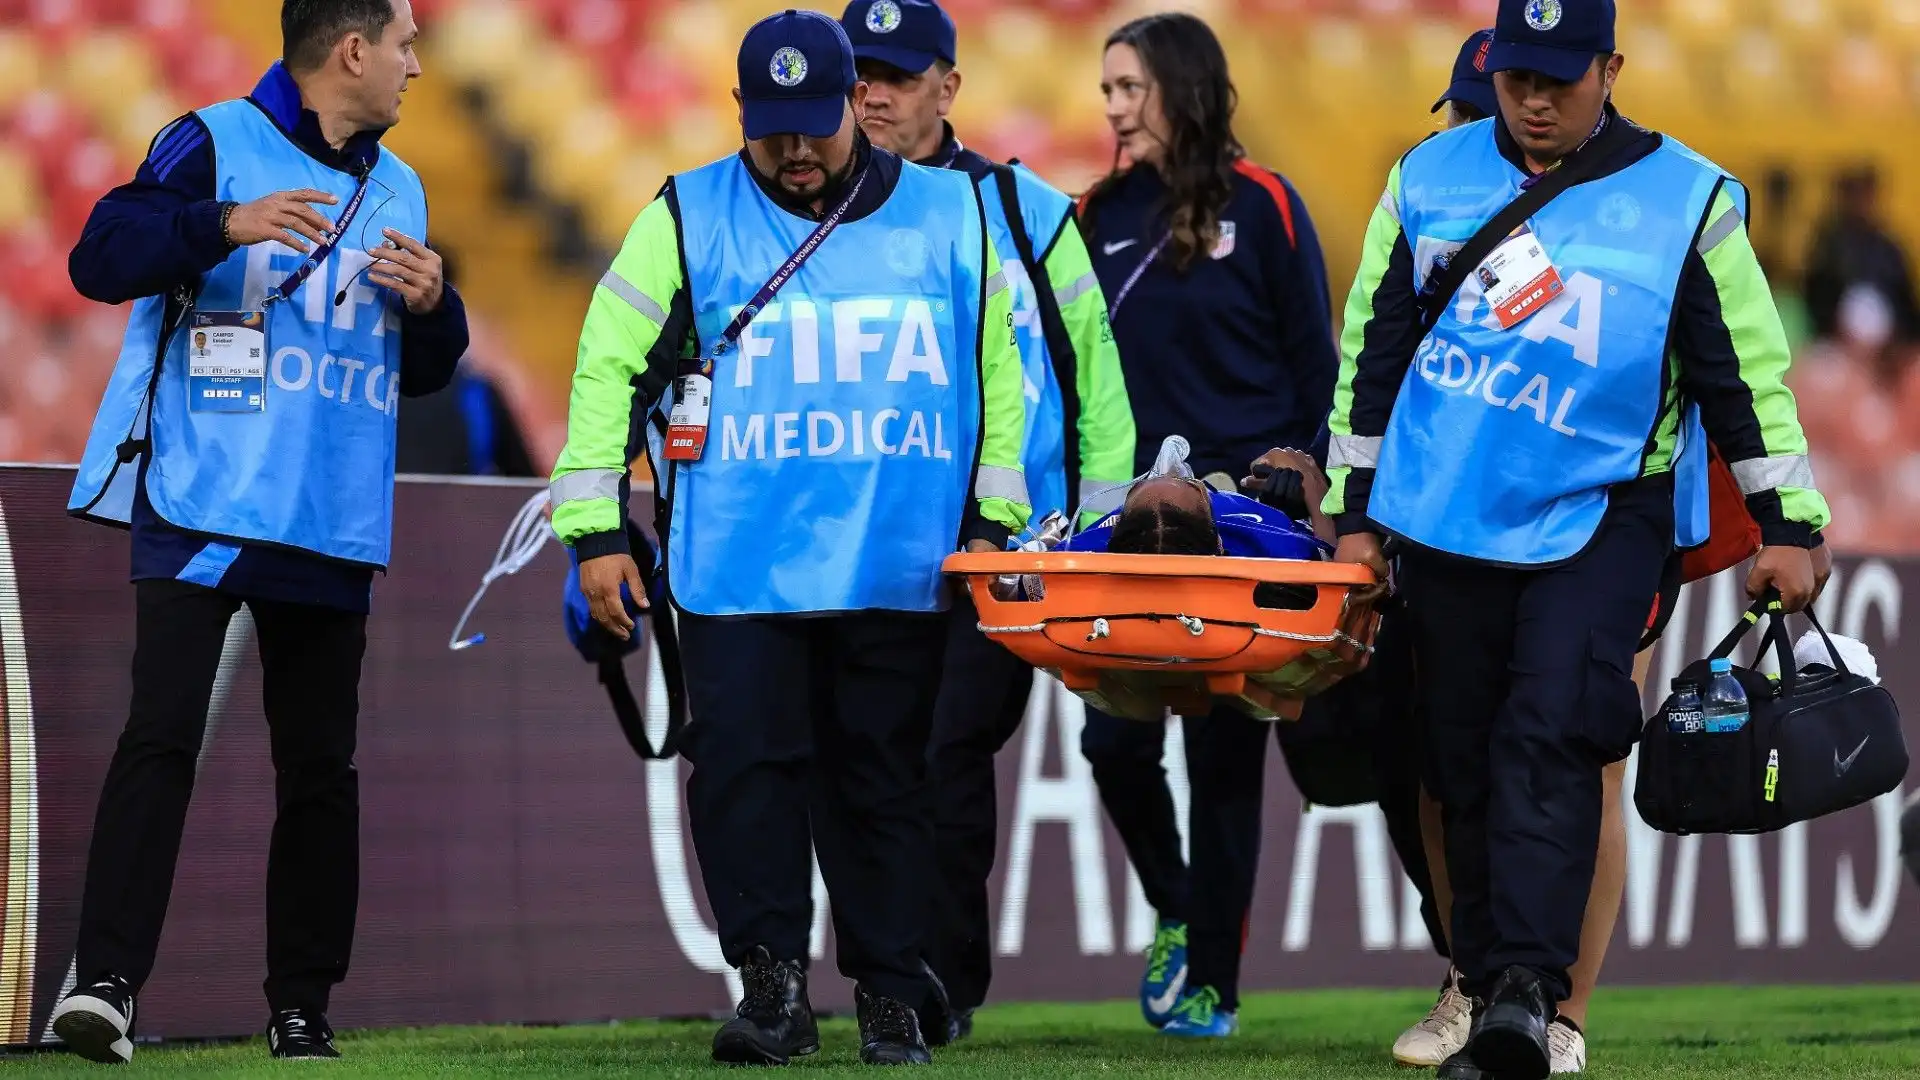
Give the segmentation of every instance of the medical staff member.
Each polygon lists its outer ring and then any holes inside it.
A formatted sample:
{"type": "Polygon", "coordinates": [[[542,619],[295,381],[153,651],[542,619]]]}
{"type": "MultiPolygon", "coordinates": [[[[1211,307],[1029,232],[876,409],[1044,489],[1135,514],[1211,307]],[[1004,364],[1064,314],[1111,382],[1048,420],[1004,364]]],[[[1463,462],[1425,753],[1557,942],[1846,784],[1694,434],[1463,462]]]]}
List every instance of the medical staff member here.
{"type": "MultiPolygon", "coordinates": [[[[1231,489],[1255,459],[1275,446],[1308,450],[1323,426],[1337,368],[1323,258],[1306,206],[1285,179],[1251,162],[1231,130],[1235,97],[1224,54],[1209,26],[1189,14],[1149,15],[1118,28],[1106,42],[1101,86],[1118,143],[1116,168],[1084,195],[1079,215],[1110,310],[1138,432],[1134,474],[1147,472],[1167,435],[1184,434],[1193,444],[1189,465],[1198,477],[1221,474],[1220,488],[1231,489]]],[[[1258,857],[1265,748],[1272,726],[1228,709],[1183,721],[1191,789],[1189,840],[1194,864],[1189,881],[1162,762],[1163,728],[1089,712],[1081,743],[1109,813],[1160,919],[1140,991],[1143,1016],[1172,1036],[1222,1036],[1234,1031],[1240,951],[1258,857]]]]}
{"type": "MultiPolygon", "coordinates": [[[[1626,762],[1623,758],[1604,767],[1602,824],[1592,887],[1584,905],[1579,958],[1569,970],[1570,997],[1558,1004],[1558,1014],[1549,1030],[1550,1061],[1554,1073],[1584,1072],[1586,1058],[1585,1028],[1587,1012],[1623,898],[1626,857],[1626,838],[1622,799],[1626,762]]],[[[1435,1068],[1461,1049],[1470,1033],[1472,1003],[1461,990],[1459,970],[1450,965],[1435,1004],[1423,1018],[1401,1034],[1392,1048],[1398,1063],[1435,1068]]],[[[1457,56],[1451,83],[1431,111],[1443,113],[1446,130],[1499,115],[1492,75],[1485,68],[1495,32],[1489,27],[1468,37],[1457,56]]],[[[1425,839],[1434,890],[1443,921],[1451,909],[1451,895],[1444,863],[1444,845],[1440,806],[1423,788],[1419,794],[1420,826],[1425,839]]],[[[1643,652],[1635,667],[1636,688],[1642,683],[1648,654],[1643,652]]],[[[1406,735],[1418,743],[1417,730],[1406,735]]]]}
{"type": "Polygon", "coordinates": [[[1485,68],[1494,74],[1499,116],[1439,134],[1410,151],[1389,175],[1348,305],[1340,387],[1330,422],[1335,483],[1326,503],[1342,534],[1337,557],[1385,572],[1383,537],[1405,542],[1403,589],[1421,671],[1447,674],[1418,680],[1428,753],[1427,788],[1442,805],[1453,906],[1451,950],[1475,1016],[1466,1046],[1441,1066],[1441,1077],[1546,1077],[1551,1066],[1547,1028],[1570,989],[1601,826],[1603,767],[1628,755],[1641,723],[1630,673],[1670,551],[1705,540],[1705,440],[1709,435],[1730,464],[1765,539],[1747,583],[1753,595],[1775,587],[1789,610],[1804,608],[1817,587],[1810,545],[1828,519],[1784,374],[1790,361],[1786,339],[1744,226],[1746,189],[1708,160],[1621,117],[1608,100],[1619,71],[1612,0],[1502,0],[1485,68]],[[1423,293],[1476,231],[1557,168],[1576,180],[1480,265],[1500,282],[1489,296],[1470,273],[1456,297],[1434,296],[1437,322],[1422,315],[1423,293]]]}
{"type": "MultiPolygon", "coordinates": [[[[1023,365],[1027,422],[1022,458],[1037,522],[1053,512],[1098,517],[1086,499],[1125,484],[1133,477],[1134,423],[1101,288],[1072,215],[1072,200],[1021,165],[1000,165],[962,144],[946,117],[961,86],[954,20],[933,0],[852,0],[840,20],[854,46],[858,72],[868,89],[862,129],[875,144],[918,164],[964,172],[979,186],[991,241],[1004,260],[1023,365]]],[[[953,605],[945,665],[928,752],[939,875],[936,879],[927,957],[946,987],[957,1036],[971,1030],[971,1012],[985,1000],[992,969],[988,889],[997,836],[994,757],[1019,726],[1030,698],[1034,669],[980,633],[970,594],[961,592],[953,605]]]]}
{"type": "Polygon", "coordinates": [[[245,603],[259,637],[277,803],[267,875],[268,1044],[276,1058],[336,1057],[325,1009],[349,965],[358,892],[358,781],[353,764],[360,673],[373,574],[388,563],[398,399],[443,388],[468,343],[464,308],[427,246],[427,201],[418,175],[380,142],[398,120],[403,92],[420,73],[408,0],[286,0],[281,9],[284,53],[248,96],[189,113],[161,130],[133,181],[99,200],[69,261],[76,289],[99,303],[134,302],[122,353],[107,387],[72,491],[71,514],[130,529],[136,604],[131,714],[108,770],[92,834],[76,956],[77,986],[54,1011],[52,1028],[73,1051],[98,1062],[131,1058],[135,997],[154,964],[217,669],[231,616],[245,603]],[[205,333],[206,357],[191,356],[190,340],[205,333]]]}
{"type": "Polygon", "coordinates": [[[811,919],[810,852],[816,848],[833,906],[842,973],[855,980],[864,1062],[925,1063],[930,1059],[915,1011],[931,992],[922,956],[933,833],[925,780],[925,751],[946,640],[950,588],[939,567],[953,550],[999,551],[1030,515],[1019,459],[1024,412],[1011,302],[974,185],[965,174],[916,166],[870,144],[856,123],[868,93],[839,22],[814,11],[785,11],[754,24],[739,47],[737,92],[745,149],[671,180],[639,217],[594,294],[580,343],[565,449],[553,474],[554,528],[579,556],[582,587],[597,620],[623,637],[632,631],[620,593],[645,594],[623,530],[629,424],[638,410],[656,414],[649,453],[666,498],[665,582],[676,608],[691,720],[681,748],[693,767],[687,794],[693,838],[725,957],[742,972],[744,999],[712,1044],[717,1061],[778,1064],[819,1048],[804,981],[811,919]]]}

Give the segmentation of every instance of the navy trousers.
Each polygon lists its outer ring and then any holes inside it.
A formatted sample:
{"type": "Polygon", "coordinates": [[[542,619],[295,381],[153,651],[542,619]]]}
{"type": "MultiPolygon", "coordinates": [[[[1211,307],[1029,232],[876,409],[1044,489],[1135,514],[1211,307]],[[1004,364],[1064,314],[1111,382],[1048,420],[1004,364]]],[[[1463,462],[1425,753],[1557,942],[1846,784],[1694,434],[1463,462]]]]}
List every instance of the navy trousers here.
{"type": "Polygon", "coordinates": [[[1631,679],[1634,658],[1673,538],[1672,481],[1660,476],[1614,487],[1608,512],[1587,547],[1572,561],[1540,570],[1492,567],[1416,550],[1406,554],[1403,590],[1415,640],[1421,713],[1426,720],[1427,788],[1442,806],[1452,900],[1453,955],[1469,993],[1485,993],[1500,972],[1516,966],[1533,969],[1559,1001],[1570,996],[1568,969],[1576,960],[1601,823],[1602,766],[1627,757],[1641,727],[1640,701],[1631,679]]]}
{"type": "Polygon", "coordinates": [[[766,945],[775,960],[806,961],[812,913],[810,852],[816,852],[832,906],[841,973],[881,995],[918,1006],[929,992],[922,960],[933,840],[925,761],[932,711],[944,655],[947,619],[939,615],[858,614],[786,619],[681,617],[679,631],[690,713],[682,749],[693,770],[686,790],[692,836],[724,956],[737,967],[754,945],[766,945]]]}
{"type": "Polygon", "coordinates": [[[1033,686],[1035,670],[977,630],[978,615],[969,595],[962,593],[951,610],[944,665],[927,753],[933,808],[934,849],[937,868],[926,957],[945,985],[952,1007],[974,1009],[985,1002],[991,976],[992,941],[988,889],[998,836],[995,757],[1021,725],[1033,686]]]}
{"type": "Polygon", "coordinates": [[[1403,621],[1384,624],[1369,669],[1309,701],[1300,722],[1262,723],[1227,708],[1182,721],[1190,784],[1189,863],[1182,859],[1172,800],[1161,761],[1165,737],[1164,726],[1112,717],[1089,708],[1081,742],[1105,807],[1142,882],[1144,893],[1161,917],[1188,923],[1189,986],[1214,986],[1227,1009],[1237,1008],[1239,973],[1260,856],[1267,738],[1278,736],[1294,775],[1356,774],[1382,808],[1397,855],[1422,896],[1421,912],[1437,952],[1446,954],[1419,827],[1421,732],[1413,709],[1411,636],[1403,621]]]}
{"type": "Polygon", "coordinates": [[[1189,986],[1213,986],[1221,995],[1223,1008],[1236,1009],[1238,973],[1259,857],[1266,747],[1275,726],[1224,708],[1182,720],[1190,787],[1188,843],[1192,865],[1182,858],[1173,805],[1161,760],[1166,734],[1164,725],[1112,717],[1088,708],[1081,749],[1089,761],[1107,814],[1121,837],[1149,901],[1161,918],[1187,923],[1189,986]]]}

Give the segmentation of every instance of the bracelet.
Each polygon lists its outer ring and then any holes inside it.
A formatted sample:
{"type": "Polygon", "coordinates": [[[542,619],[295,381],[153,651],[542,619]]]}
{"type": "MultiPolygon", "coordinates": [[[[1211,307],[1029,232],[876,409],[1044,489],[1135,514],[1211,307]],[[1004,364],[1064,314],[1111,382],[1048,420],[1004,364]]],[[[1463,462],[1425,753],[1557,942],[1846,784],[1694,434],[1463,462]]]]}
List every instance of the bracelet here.
{"type": "Polygon", "coordinates": [[[231,238],[229,230],[231,218],[238,207],[238,203],[229,201],[223,204],[220,226],[221,235],[224,243],[231,248],[237,246],[231,238]]]}

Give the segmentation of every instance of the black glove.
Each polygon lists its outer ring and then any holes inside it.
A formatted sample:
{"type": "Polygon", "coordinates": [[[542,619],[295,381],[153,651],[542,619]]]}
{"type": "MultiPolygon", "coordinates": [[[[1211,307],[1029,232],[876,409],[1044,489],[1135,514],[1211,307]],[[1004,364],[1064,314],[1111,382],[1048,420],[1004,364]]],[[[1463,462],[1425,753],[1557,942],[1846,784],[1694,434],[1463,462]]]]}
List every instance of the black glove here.
{"type": "Polygon", "coordinates": [[[1263,482],[1247,492],[1263,504],[1284,514],[1294,521],[1305,520],[1310,516],[1306,501],[1302,475],[1293,468],[1275,469],[1260,461],[1252,466],[1252,477],[1263,482]]]}

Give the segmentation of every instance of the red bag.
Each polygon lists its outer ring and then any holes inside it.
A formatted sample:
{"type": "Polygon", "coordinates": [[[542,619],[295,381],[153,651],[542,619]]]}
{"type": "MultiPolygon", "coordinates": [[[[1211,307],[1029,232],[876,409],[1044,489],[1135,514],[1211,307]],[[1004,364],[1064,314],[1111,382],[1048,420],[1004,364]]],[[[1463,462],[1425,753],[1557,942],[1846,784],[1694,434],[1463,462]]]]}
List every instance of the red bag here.
{"type": "Polygon", "coordinates": [[[1730,468],[1714,446],[1709,442],[1708,474],[1710,505],[1710,537],[1704,544],[1681,553],[1681,584],[1688,583],[1710,577],[1739,565],[1757,553],[1761,546],[1761,530],[1748,511],[1742,494],[1730,468]]]}

